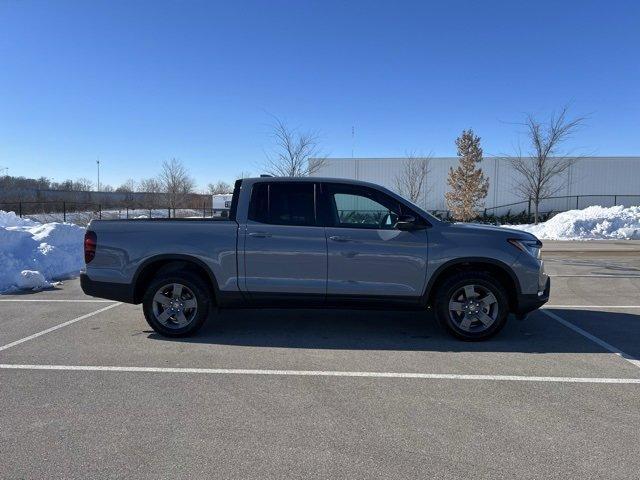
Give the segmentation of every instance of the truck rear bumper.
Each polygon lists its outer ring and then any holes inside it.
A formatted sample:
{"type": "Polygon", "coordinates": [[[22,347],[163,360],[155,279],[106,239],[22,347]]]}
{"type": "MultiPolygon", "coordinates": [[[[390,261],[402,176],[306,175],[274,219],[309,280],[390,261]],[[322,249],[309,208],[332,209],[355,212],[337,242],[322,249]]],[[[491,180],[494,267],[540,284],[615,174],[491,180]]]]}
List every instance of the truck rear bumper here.
{"type": "Polygon", "coordinates": [[[97,281],[90,279],[86,273],[80,273],[80,282],[83,292],[88,295],[100,298],[124,302],[127,303],[134,303],[134,291],[133,286],[129,284],[105,282],[97,281]]]}
{"type": "Polygon", "coordinates": [[[530,312],[539,308],[548,301],[550,292],[550,278],[547,278],[544,290],[536,294],[519,294],[517,300],[517,307],[514,313],[518,315],[525,315],[530,312]]]}

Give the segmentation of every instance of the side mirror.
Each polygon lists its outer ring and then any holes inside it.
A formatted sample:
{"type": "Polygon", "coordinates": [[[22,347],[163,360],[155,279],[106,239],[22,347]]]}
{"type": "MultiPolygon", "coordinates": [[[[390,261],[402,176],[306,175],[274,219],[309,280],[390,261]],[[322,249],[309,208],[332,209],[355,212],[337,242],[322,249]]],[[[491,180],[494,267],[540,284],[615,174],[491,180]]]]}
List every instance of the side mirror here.
{"type": "Polygon", "coordinates": [[[419,224],[416,221],[415,217],[408,215],[404,215],[399,217],[394,227],[396,229],[405,231],[414,230],[421,228],[419,224]]]}

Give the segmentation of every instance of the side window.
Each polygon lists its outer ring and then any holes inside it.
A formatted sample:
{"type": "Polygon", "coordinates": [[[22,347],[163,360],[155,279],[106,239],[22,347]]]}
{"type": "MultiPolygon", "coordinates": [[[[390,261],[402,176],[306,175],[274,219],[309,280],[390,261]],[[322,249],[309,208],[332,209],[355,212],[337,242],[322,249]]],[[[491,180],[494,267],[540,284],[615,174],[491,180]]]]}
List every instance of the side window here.
{"type": "Polygon", "coordinates": [[[268,223],[268,188],[269,184],[265,183],[258,183],[253,185],[250,202],[249,204],[248,219],[254,221],[262,223],[268,223]]]}
{"type": "Polygon", "coordinates": [[[371,189],[336,185],[330,185],[329,190],[330,203],[333,209],[334,225],[341,227],[378,229],[392,229],[401,213],[400,206],[395,200],[371,189]]]}
{"type": "Polygon", "coordinates": [[[263,182],[254,185],[251,197],[248,216],[249,220],[267,224],[309,226],[316,226],[315,211],[315,202],[314,197],[315,193],[314,184],[306,182],[294,183],[275,182],[271,183],[263,182]]]}

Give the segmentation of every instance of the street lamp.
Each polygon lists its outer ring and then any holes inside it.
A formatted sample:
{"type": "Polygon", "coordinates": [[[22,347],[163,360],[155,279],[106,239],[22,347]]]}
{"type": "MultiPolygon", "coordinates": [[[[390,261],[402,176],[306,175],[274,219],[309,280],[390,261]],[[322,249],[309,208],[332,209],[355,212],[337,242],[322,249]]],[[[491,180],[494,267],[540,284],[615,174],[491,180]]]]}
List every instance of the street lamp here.
{"type": "Polygon", "coordinates": [[[100,160],[96,160],[97,168],[97,191],[100,191],[100,160]]]}

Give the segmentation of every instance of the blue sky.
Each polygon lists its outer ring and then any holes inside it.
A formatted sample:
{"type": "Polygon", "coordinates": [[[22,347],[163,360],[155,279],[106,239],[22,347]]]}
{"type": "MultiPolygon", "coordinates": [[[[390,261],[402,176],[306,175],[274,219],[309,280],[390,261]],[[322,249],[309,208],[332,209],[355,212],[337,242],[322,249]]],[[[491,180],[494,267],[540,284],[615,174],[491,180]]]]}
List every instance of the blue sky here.
{"type": "Polygon", "coordinates": [[[102,160],[102,180],[116,186],[126,179],[156,175],[162,161],[175,156],[185,162],[201,187],[216,179],[232,180],[241,170],[257,173],[271,142],[268,133],[269,113],[283,118],[292,125],[321,132],[324,152],[331,156],[352,156],[351,126],[355,126],[355,156],[400,156],[409,150],[442,156],[455,155],[454,140],[463,128],[472,128],[482,137],[485,154],[507,153],[517,139],[517,123],[527,111],[543,116],[571,101],[573,114],[590,114],[590,121],[574,139],[575,144],[601,155],[640,155],[640,2],[632,1],[500,1],[437,2],[321,1],[56,1],[0,0],[0,163],[12,175],[95,178],[95,159],[102,160]]]}

